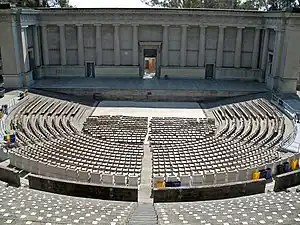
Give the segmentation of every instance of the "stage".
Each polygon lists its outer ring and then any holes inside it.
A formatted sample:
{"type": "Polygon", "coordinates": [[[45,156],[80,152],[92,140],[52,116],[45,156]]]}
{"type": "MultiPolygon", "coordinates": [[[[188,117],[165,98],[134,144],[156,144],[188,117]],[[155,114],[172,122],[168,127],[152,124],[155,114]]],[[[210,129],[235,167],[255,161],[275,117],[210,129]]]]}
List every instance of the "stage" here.
{"type": "Polygon", "coordinates": [[[237,96],[258,93],[263,93],[268,91],[264,83],[250,81],[211,80],[204,80],[180,79],[166,80],[154,78],[152,79],[128,78],[100,78],[73,77],[69,78],[46,78],[35,81],[31,88],[80,96],[89,96],[93,97],[97,100],[127,100],[180,101],[197,101],[201,100],[237,96]]]}

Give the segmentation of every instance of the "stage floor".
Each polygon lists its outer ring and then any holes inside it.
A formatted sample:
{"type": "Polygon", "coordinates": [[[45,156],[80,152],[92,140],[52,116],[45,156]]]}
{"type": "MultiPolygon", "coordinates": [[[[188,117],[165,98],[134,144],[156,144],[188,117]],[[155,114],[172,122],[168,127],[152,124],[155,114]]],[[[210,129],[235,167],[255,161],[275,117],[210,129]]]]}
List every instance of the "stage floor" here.
{"type": "Polygon", "coordinates": [[[173,117],[194,118],[207,118],[203,110],[198,103],[194,102],[150,102],[128,101],[103,101],[98,103],[92,115],[92,116],[111,115],[122,115],[126,116],[147,117],[173,117]]]}
{"type": "Polygon", "coordinates": [[[116,89],[149,90],[180,90],[203,91],[232,91],[237,92],[241,91],[258,92],[263,92],[267,91],[264,83],[260,83],[252,81],[221,80],[211,80],[189,79],[173,79],[167,80],[154,78],[152,79],[126,78],[97,78],[75,77],[64,77],[62,78],[44,78],[40,80],[36,80],[32,87],[32,88],[47,89],[55,88],[70,89],[79,88],[116,89]]]}

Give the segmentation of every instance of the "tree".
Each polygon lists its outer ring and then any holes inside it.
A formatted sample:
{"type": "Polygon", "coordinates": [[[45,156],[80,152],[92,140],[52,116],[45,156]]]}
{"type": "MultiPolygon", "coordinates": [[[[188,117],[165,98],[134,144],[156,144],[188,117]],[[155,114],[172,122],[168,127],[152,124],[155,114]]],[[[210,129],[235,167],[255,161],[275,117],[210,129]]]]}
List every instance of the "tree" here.
{"type": "Polygon", "coordinates": [[[140,0],[144,3],[150,6],[154,7],[154,6],[158,7],[173,8],[222,8],[222,3],[225,8],[227,8],[231,8],[231,5],[232,1],[230,0],[225,1],[219,0],[140,0]],[[224,2],[229,3],[229,4],[227,4],[227,7],[224,5],[224,2]],[[230,5],[229,7],[228,6],[229,5],[230,5]]]}
{"type": "Polygon", "coordinates": [[[298,5],[298,1],[296,0],[247,0],[243,2],[240,2],[240,4],[238,4],[238,8],[243,9],[255,9],[267,11],[280,10],[291,7],[297,7],[298,5]]]}
{"type": "Polygon", "coordinates": [[[57,7],[62,8],[67,7],[71,7],[69,3],[69,0],[9,0],[5,2],[16,4],[16,6],[23,7],[35,8],[36,7],[57,7]]]}

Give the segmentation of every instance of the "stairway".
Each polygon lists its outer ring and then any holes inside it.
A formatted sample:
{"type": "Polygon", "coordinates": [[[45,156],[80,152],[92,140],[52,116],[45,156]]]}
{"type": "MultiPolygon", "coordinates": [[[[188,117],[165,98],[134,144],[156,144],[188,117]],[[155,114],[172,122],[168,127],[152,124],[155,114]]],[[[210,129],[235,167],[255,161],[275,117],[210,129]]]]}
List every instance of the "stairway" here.
{"type": "Polygon", "coordinates": [[[130,217],[127,224],[130,225],[154,225],[158,224],[157,217],[154,207],[152,203],[138,203],[137,207],[130,217]]]}

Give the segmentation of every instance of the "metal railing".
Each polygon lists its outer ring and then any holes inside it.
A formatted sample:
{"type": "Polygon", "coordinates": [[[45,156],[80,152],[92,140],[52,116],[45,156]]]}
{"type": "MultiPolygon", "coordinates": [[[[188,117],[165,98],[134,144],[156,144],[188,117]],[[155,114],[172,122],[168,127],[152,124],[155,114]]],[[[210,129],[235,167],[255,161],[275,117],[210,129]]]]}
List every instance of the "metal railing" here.
{"type": "MultiPolygon", "coordinates": [[[[273,93],[271,102],[277,107],[284,111],[286,114],[292,121],[293,128],[290,134],[282,140],[279,146],[283,149],[286,149],[294,142],[297,135],[298,130],[297,128],[296,113],[292,107],[290,106],[284,101],[274,94],[273,93]]],[[[299,153],[300,144],[299,142],[298,151],[299,153]]]]}

